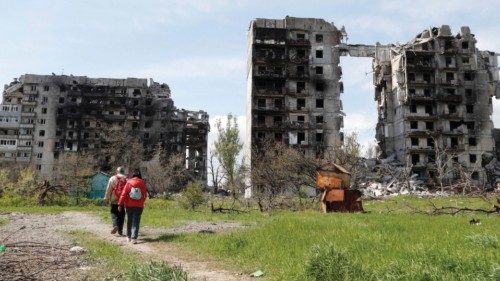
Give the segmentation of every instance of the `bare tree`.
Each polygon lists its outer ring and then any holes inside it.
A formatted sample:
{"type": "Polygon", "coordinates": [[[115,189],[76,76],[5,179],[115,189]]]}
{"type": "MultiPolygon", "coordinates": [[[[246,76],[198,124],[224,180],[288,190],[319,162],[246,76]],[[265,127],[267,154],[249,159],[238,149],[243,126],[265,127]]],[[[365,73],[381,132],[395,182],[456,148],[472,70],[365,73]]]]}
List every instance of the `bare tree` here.
{"type": "Polygon", "coordinates": [[[344,142],[340,145],[335,146],[331,149],[327,150],[325,160],[328,162],[335,163],[347,169],[351,174],[351,185],[355,186],[360,179],[360,175],[366,174],[365,168],[361,163],[361,146],[358,140],[358,132],[352,132],[345,137],[344,142]]]}
{"type": "Polygon", "coordinates": [[[258,201],[261,211],[270,212],[277,207],[277,199],[287,191],[293,192],[297,192],[302,185],[313,186],[314,184],[315,172],[318,165],[316,159],[306,157],[303,153],[287,146],[281,143],[274,143],[268,142],[263,144],[263,148],[255,148],[252,153],[252,167],[251,171],[252,185],[252,189],[258,201]]]}
{"type": "Polygon", "coordinates": [[[87,193],[90,188],[89,181],[90,177],[97,169],[97,164],[95,159],[91,154],[84,152],[66,152],[59,156],[59,157],[55,163],[52,184],[60,186],[70,193],[73,193],[78,203],[79,198],[87,193]]]}
{"type": "Polygon", "coordinates": [[[219,186],[221,183],[223,179],[223,175],[222,173],[220,164],[215,161],[217,161],[216,157],[216,153],[214,150],[210,150],[210,155],[208,159],[208,173],[211,179],[211,184],[213,188],[213,192],[216,193],[218,192],[219,186]]]}
{"type": "Polygon", "coordinates": [[[143,160],[144,151],[144,147],[139,139],[133,136],[128,134],[124,131],[113,129],[109,129],[106,133],[106,138],[103,153],[107,160],[107,168],[112,170],[117,167],[122,166],[126,167],[130,171],[140,168],[141,161],[143,160]]]}
{"type": "MultiPolygon", "coordinates": [[[[184,186],[188,178],[188,174],[185,165],[183,154],[172,154],[166,157],[156,157],[144,165],[145,178],[148,185],[148,191],[151,197],[154,197],[161,194],[165,195],[171,192],[180,191],[184,186]]],[[[157,154],[162,154],[162,148],[157,154]]]]}

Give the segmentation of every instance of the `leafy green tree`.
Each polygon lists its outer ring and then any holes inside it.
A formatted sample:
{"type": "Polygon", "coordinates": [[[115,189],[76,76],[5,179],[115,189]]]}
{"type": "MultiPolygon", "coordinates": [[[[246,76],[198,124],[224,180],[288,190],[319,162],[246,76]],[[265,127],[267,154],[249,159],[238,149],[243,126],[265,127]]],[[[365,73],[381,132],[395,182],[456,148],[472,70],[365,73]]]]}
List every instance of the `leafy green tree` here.
{"type": "Polygon", "coordinates": [[[222,168],[226,180],[226,184],[229,189],[233,191],[233,195],[236,196],[238,186],[236,181],[238,168],[237,162],[237,158],[243,147],[243,144],[239,137],[239,130],[236,117],[228,113],[226,126],[223,127],[221,119],[217,120],[215,125],[217,129],[217,138],[214,144],[216,157],[222,168]]]}

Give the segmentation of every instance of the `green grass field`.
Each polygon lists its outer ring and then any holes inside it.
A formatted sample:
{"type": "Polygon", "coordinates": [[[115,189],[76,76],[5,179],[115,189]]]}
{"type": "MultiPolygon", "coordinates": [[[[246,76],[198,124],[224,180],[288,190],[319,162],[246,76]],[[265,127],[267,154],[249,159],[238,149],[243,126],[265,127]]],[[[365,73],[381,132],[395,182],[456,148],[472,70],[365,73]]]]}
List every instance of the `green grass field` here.
{"type": "MultiPolygon", "coordinates": [[[[214,234],[192,234],[169,237],[167,243],[175,243],[189,251],[219,260],[229,267],[239,271],[250,273],[259,269],[264,271],[267,280],[478,280],[500,280],[500,219],[499,215],[469,214],[432,216],[413,213],[411,206],[424,210],[431,210],[429,200],[410,197],[398,197],[385,200],[364,201],[366,213],[348,214],[340,213],[322,214],[315,210],[295,212],[283,211],[268,216],[253,210],[242,214],[212,214],[207,206],[195,212],[182,209],[176,201],[150,200],[144,212],[142,224],[154,227],[167,227],[181,224],[189,220],[235,220],[251,226],[236,231],[214,234]],[[471,218],[480,219],[482,223],[478,225],[469,225],[471,218]]],[[[490,209],[491,205],[478,198],[455,197],[431,199],[436,206],[452,206],[490,209]]],[[[104,219],[108,219],[108,207],[66,207],[62,208],[48,207],[38,208],[10,207],[16,211],[57,212],[67,210],[86,210],[98,212],[104,219]]],[[[108,257],[106,253],[96,252],[97,256],[108,257]]]]}

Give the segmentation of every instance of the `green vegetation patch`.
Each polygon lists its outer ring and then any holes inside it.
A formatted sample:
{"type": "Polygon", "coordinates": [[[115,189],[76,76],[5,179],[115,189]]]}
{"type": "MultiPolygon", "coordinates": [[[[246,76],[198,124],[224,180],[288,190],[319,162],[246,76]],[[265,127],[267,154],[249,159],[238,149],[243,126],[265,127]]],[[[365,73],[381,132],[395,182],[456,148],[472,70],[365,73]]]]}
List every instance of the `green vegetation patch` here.
{"type": "Polygon", "coordinates": [[[10,220],[6,218],[0,218],[0,225],[2,225],[7,224],[10,220]]]}
{"type": "Polygon", "coordinates": [[[140,263],[141,261],[139,254],[129,251],[127,251],[118,245],[113,244],[97,238],[91,233],[79,231],[72,231],[68,233],[72,239],[79,245],[86,249],[88,257],[94,266],[96,266],[96,270],[91,271],[94,276],[100,280],[104,280],[106,278],[116,278],[120,279],[136,264],[140,263]]]}
{"type": "Polygon", "coordinates": [[[470,216],[431,216],[405,213],[397,214],[381,214],[377,213],[357,214],[302,212],[290,213],[285,212],[261,220],[257,226],[234,232],[215,234],[191,234],[174,241],[223,260],[237,268],[242,268],[249,273],[259,269],[263,270],[271,280],[490,280],[499,273],[500,261],[500,252],[498,248],[500,225],[498,216],[474,215],[482,221],[482,225],[469,225],[470,216]],[[337,276],[336,279],[325,279],[325,276],[337,276]]]}

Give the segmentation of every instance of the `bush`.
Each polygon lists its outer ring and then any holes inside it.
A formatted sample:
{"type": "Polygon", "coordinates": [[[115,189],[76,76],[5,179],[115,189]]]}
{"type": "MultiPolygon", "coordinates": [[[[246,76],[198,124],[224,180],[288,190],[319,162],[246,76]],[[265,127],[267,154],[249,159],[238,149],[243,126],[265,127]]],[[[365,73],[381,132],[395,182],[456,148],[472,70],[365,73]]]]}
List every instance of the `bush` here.
{"type": "Polygon", "coordinates": [[[313,246],[312,254],[306,266],[306,273],[313,278],[313,280],[323,281],[350,280],[368,280],[365,275],[360,265],[349,259],[346,253],[341,251],[337,250],[335,246],[325,242],[325,245],[317,245],[313,246]]]}
{"type": "Polygon", "coordinates": [[[133,266],[125,276],[125,280],[136,281],[147,281],[151,280],[166,281],[184,281],[188,280],[187,275],[179,266],[171,267],[164,262],[157,262],[153,261],[148,263],[137,266],[133,266]]]}
{"type": "Polygon", "coordinates": [[[195,209],[199,206],[205,203],[206,200],[203,191],[202,184],[199,182],[190,182],[187,186],[180,200],[180,203],[182,207],[186,209],[193,210],[195,209]]]}

